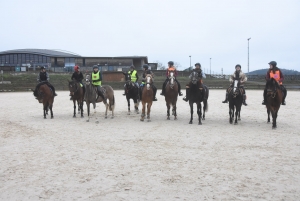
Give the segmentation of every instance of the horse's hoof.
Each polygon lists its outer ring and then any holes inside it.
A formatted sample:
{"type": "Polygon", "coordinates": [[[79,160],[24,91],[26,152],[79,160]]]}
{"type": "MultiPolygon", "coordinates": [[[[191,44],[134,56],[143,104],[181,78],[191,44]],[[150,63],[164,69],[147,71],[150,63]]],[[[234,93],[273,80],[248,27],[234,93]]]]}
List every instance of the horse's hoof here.
{"type": "Polygon", "coordinates": [[[81,116],[81,118],[84,118],[84,116],[81,116]]]}
{"type": "Polygon", "coordinates": [[[167,117],[167,120],[170,120],[170,117],[167,117]]]}
{"type": "Polygon", "coordinates": [[[53,117],[52,115],[51,119],[55,118],[53,117]]]}
{"type": "Polygon", "coordinates": [[[203,117],[202,120],[205,120],[205,117],[203,117]]]}
{"type": "Polygon", "coordinates": [[[177,117],[174,117],[174,120],[177,120],[177,117]]]}
{"type": "Polygon", "coordinates": [[[231,124],[234,122],[230,121],[230,125],[231,124]]]}
{"type": "Polygon", "coordinates": [[[76,118],[75,114],[73,117],[74,118],[76,118]]]}
{"type": "Polygon", "coordinates": [[[107,119],[107,116],[105,116],[105,119],[107,119]]]}
{"type": "Polygon", "coordinates": [[[46,119],[46,117],[43,118],[46,119]]]}
{"type": "Polygon", "coordinates": [[[139,114],[138,110],[136,113],[137,114],[139,114]]]}
{"type": "Polygon", "coordinates": [[[150,118],[149,120],[148,118],[147,122],[151,122],[150,118]]]}
{"type": "Polygon", "coordinates": [[[190,121],[189,124],[192,124],[192,121],[190,121]]]}
{"type": "Polygon", "coordinates": [[[199,122],[198,125],[202,125],[202,122],[199,122]]]}
{"type": "Polygon", "coordinates": [[[274,126],[276,127],[272,126],[272,129],[276,129],[278,127],[274,126]]]}
{"type": "Polygon", "coordinates": [[[89,122],[89,120],[86,120],[86,122],[89,122]]]}
{"type": "Polygon", "coordinates": [[[130,115],[130,112],[128,112],[127,115],[130,115]]]}
{"type": "Polygon", "coordinates": [[[112,119],[114,119],[113,115],[111,118],[112,119]]]}
{"type": "Polygon", "coordinates": [[[144,119],[140,119],[140,121],[144,121],[144,119]]]}
{"type": "Polygon", "coordinates": [[[238,125],[238,122],[235,122],[234,125],[238,125]]]}
{"type": "Polygon", "coordinates": [[[241,118],[239,118],[238,121],[241,121],[241,118]]]}

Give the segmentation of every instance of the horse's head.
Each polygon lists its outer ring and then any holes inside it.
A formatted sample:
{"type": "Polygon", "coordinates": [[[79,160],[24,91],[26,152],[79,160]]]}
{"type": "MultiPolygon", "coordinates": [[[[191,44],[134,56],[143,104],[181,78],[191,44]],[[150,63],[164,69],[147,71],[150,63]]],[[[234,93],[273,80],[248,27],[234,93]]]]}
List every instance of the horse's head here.
{"type": "Polygon", "coordinates": [[[153,79],[152,75],[148,74],[147,74],[145,78],[145,82],[146,84],[147,90],[150,90],[150,88],[153,83],[153,79]]]}
{"type": "Polygon", "coordinates": [[[197,83],[199,80],[198,73],[194,71],[193,73],[192,71],[192,75],[191,73],[190,77],[192,84],[195,84],[193,85],[197,84],[197,83]]]}
{"type": "Polygon", "coordinates": [[[124,77],[125,75],[125,80],[126,82],[131,81],[131,75],[128,73],[124,73],[123,71],[124,77]]]}
{"type": "Polygon", "coordinates": [[[173,88],[175,78],[174,73],[175,72],[171,71],[170,70],[169,75],[168,77],[170,81],[169,85],[170,83],[170,87],[171,85],[173,88]]]}
{"type": "Polygon", "coordinates": [[[89,86],[91,83],[91,79],[89,74],[87,74],[85,80],[87,86],[89,86]]]}
{"type": "Polygon", "coordinates": [[[280,87],[278,83],[275,79],[271,78],[270,80],[267,80],[266,85],[267,92],[267,96],[274,98],[276,95],[278,89],[280,89],[280,87]]]}
{"type": "Polygon", "coordinates": [[[69,90],[71,94],[71,95],[75,95],[74,94],[78,89],[77,82],[74,80],[70,81],[68,81],[69,85],[68,83],[69,90]]]}

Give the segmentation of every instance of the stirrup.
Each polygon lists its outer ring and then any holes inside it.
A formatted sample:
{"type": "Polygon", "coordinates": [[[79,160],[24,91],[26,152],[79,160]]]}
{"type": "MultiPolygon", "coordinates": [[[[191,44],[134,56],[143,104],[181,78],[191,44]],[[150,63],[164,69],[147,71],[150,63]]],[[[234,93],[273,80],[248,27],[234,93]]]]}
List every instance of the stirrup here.
{"type": "Polygon", "coordinates": [[[286,104],[285,100],[284,103],[283,101],[281,105],[286,105],[286,104]]]}
{"type": "Polygon", "coordinates": [[[265,100],[264,102],[263,100],[262,105],[266,105],[265,100]]]}
{"type": "Polygon", "coordinates": [[[228,102],[227,98],[226,100],[222,101],[222,103],[228,103],[228,102]]]}
{"type": "Polygon", "coordinates": [[[182,96],[184,94],[181,92],[179,92],[179,96],[182,96]]]}
{"type": "Polygon", "coordinates": [[[160,95],[164,96],[164,93],[162,92],[161,91],[160,95]]]}
{"type": "Polygon", "coordinates": [[[245,106],[249,105],[245,102],[241,103],[245,106]]]}

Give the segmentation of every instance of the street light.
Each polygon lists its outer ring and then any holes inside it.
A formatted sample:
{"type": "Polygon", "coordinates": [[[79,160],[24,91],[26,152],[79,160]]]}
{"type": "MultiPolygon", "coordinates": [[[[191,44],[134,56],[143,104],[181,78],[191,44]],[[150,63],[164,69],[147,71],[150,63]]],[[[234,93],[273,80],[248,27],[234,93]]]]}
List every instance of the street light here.
{"type": "Polygon", "coordinates": [[[248,40],[248,74],[249,72],[249,41],[251,38],[246,39],[248,40]]]}
{"type": "Polygon", "coordinates": [[[211,74],[211,57],[210,59],[210,76],[211,74]]]}
{"type": "Polygon", "coordinates": [[[189,71],[190,71],[192,66],[191,65],[191,56],[189,56],[190,60],[190,64],[189,71]]]}

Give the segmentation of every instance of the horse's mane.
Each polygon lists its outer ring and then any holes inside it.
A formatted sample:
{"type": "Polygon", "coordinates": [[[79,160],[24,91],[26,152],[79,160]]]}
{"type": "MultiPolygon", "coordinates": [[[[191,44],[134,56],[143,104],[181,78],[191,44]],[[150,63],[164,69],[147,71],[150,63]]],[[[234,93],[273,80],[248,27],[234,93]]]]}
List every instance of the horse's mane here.
{"type": "Polygon", "coordinates": [[[267,80],[266,84],[266,88],[272,88],[272,89],[276,87],[277,89],[281,87],[280,86],[278,82],[273,78],[269,79],[271,80],[267,80]]]}

